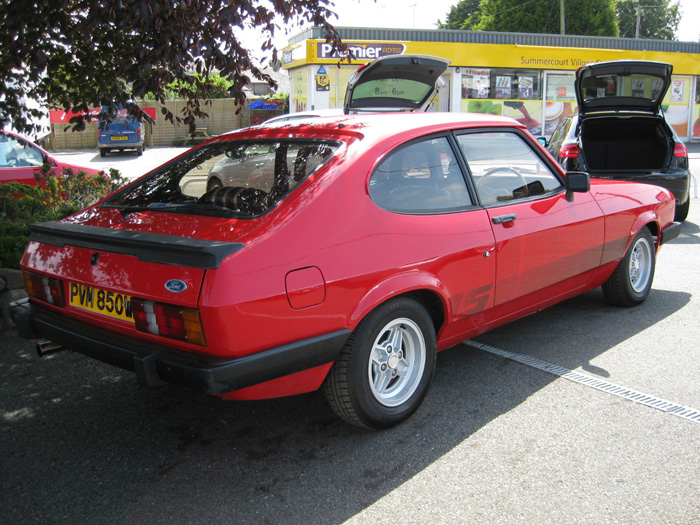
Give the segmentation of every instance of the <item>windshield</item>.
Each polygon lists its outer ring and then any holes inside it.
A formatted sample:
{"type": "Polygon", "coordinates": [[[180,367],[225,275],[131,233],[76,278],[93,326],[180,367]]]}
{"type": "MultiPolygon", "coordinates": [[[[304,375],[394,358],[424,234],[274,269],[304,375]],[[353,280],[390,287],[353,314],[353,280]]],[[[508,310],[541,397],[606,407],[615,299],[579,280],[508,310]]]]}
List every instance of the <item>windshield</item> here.
{"type": "Polygon", "coordinates": [[[123,208],[125,213],[138,209],[208,215],[221,215],[247,218],[262,214],[283,200],[286,195],[330,158],[340,145],[336,141],[284,140],[232,141],[211,143],[195,149],[186,156],[175,160],[133,186],[119,193],[103,204],[123,208]]]}

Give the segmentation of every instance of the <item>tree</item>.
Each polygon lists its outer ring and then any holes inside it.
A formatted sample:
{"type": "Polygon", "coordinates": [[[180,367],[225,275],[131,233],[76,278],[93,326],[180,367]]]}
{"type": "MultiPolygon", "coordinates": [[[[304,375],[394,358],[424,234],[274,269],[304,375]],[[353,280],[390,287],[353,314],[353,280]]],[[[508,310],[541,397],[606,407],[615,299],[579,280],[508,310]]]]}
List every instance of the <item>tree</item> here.
{"type": "Polygon", "coordinates": [[[637,11],[639,6],[639,37],[643,38],[667,40],[676,40],[675,34],[681,19],[681,14],[678,3],[672,6],[670,0],[618,0],[616,11],[621,37],[635,38],[636,34],[637,22],[637,11]]]}
{"type": "MultiPolygon", "coordinates": [[[[560,30],[560,0],[481,0],[478,6],[474,7],[474,0],[461,0],[450,12],[445,28],[454,28],[493,31],[558,34],[560,30]],[[464,18],[459,17],[463,13],[469,14],[464,18]]],[[[566,34],[605,36],[617,36],[618,32],[615,15],[615,0],[565,0],[565,20],[566,34]]]]}
{"type": "Polygon", "coordinates": [[[478,17],[480,13],[479,8],[481,0],[462,0],[456,5],[451,7],[446,19],[445,24],[438,20],[438,28],[443,29],[471,29],[473,25],[474,17],[478,17]]]}
{"type": "MultiPolygon", "coordinates": [[[[163,102],[166,86],[177,85],[178,96],[188,102],[181,118],[163,108],[165,120],[184,122],[194,132],[196,118],[206,118],[204,106],[214,85],[211,80],[215,72],[234,83],[229,92],[241,105],[246,101],[243,89],[252,77],[274,86],[274,81],[256,65],[250,51],[243,46],[239,38],[244,28],[260,30],[261,49],[277,61],[277,52],[273,45],[274,33],[282,27],[304,22],[324,28],[328,40],[341,49],[346,49],[335,29],[327,20],[331,15],[332,0],[130,0],[0,0],[0,126],[10,123],[21,132],[33,132],[37,127],[30,121],[41,117],[40,109],[27,109],[27,99],[74,112],[85,112],[92,107],[124,105],[133,114],[147,118],[132,101],[151,93],[158,102],[163,102]]],[[[73,130],[85,129],[84,116],[72,118],[73,130]]]]}

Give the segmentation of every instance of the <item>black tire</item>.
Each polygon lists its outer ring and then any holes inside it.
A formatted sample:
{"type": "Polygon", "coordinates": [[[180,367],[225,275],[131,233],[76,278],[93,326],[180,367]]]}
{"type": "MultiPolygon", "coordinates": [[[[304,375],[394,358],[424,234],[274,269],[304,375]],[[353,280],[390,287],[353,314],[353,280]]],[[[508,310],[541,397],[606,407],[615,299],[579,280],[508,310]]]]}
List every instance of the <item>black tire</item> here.
{"type": "Polygon", "coordinates": [[[361,427],[372,429],[388,428],[405,420],[419,407],[427,392],[435,369],[436,351],[435,329],[428,313],[421,304],[411,298],[396,298],[385,303],[374,310],[360,323],[349,339],[325,380],[324,387],[326,398],[337,415],[349,423],[361,427]]]}
{"type": "Polygon", "coordinates": [[[603,285],[603,291],[606,298],[609,303],[620,306],[634,306],[643,302],[650,293],[655,269],[655,260],[656,254],[655,245],[649,230],[645,227],[636,235],[623,259],[622,259],[613,273],[603,285]]]}
{"type": "Polygon", "coordinates": [[[107,156],[107,150],[105,149],[101,149],[100,152],[100,156],[104,158],[105,157],[107,156]]]}
{"type": "Polygon", "coordinates": [[[674,221],[681,222],[685,221],[688,215],[689,211],[690,201],[690,197],[688,197],[685,203],[676,207],[675,212],[674,221]]]}
{"type": "Polygon", "coordinates": [[[144,155],[143,154],[143,148],[142,146],[138,146],[136,149],[136,152],[138,156],[144,155]]]}

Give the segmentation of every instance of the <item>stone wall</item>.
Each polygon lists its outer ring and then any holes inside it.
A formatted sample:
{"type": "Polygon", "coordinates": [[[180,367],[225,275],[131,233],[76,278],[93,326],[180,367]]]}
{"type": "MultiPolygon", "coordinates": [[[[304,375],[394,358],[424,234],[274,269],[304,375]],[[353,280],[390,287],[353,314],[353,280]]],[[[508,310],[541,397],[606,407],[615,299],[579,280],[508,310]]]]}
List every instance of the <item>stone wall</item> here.
{"type": "Polygon", "coordinates": [[[0,269],[0,331],[13,327],[15,326],[9,315],[9,303],[16,300],[27,297],[25,290],[23,279],[19,270],[11,269],[0,269]]]}

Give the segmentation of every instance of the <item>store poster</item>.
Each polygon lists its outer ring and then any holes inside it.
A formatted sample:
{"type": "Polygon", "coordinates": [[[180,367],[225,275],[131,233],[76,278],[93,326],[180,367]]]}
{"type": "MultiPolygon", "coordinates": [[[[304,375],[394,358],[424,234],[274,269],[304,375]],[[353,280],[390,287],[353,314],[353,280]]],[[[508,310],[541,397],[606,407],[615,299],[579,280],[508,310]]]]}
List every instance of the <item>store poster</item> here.
{"type": "Polygon", "coordinates": [[[512,98],[511,93],[512,80],[510,76],[496,76],[496,99],[508,99],[512,98]]]}
{"type": "Polygon", "coordinates": [[[465,68],[463,72],[462,81],[462,98],[467,99],[471,98],[482,99],[488,99],[490,96],[490,69],[465,68]]]}
{"type": "Polygon", "coordinates": [[[534,78],[530,76],[519,76],[518,79],[518,99],[532,99],[534,94],[533,90],[534,84],[534,78]]]}
{"type": "Polygon", "coordinates": [[[672,80],[670,99],[671,102],[684,102],[685,84],[685,80],[672,80]]]}

